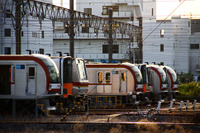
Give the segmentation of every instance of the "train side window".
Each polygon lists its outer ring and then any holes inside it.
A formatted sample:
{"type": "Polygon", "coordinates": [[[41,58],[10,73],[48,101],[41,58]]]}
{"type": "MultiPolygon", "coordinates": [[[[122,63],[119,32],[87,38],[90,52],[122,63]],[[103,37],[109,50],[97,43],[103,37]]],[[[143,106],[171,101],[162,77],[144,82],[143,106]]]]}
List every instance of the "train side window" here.
{"type": "Polygon", "coordinates": [[[15,82],[15,67],[13,65],[11,68],[11,82],[15,82]]]}
{"type": "Polygon", "coordinates": [[[121,79],[122,81],[126,81],[126,73],[121,73],[121,79]]]}
{"type": "Polygon", "coordinates": [[[29,79],[34,79],[35,73],[35,68],[33,67],[29,67],[29,79]]]}
{"type": "Polygon", "coordinates": [[[103,79],[103,73],[102,72],[98,72],[98,83],[102,83],[103,79]]]}
{"type": "Polygon", "coordinates": [[[106,83],[110,83],[110,72],[106,72],[106,83]]]}

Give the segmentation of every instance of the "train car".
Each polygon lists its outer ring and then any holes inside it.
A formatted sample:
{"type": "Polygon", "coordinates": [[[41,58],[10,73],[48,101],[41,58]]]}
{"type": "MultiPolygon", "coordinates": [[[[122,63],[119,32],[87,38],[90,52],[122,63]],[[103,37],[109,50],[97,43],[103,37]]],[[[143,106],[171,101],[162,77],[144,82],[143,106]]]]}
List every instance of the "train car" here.
{"type": "Polygon", "coordinates": [[[134,65],[129,63],[117,64],[106,64],[102,63],[96,64],[92,63],[94,64],[86,64],[86,66],[88,74],[89,83],[88,92],[89,95],[92,99],[92,104],[95,106],[94,104],[101,106],[106,106],[115,105],[120,104],[118,105],[131,104],[137,102],[140,100],[142,100],[144,91],[143,86],[143,82],[141,73],[137,66],[134,65]]]}
{"type": "Polygon", "coordinates": [[[168,97],[170,98],[167,98],[171,101],[175,101],[176,95],[177,95],[180,93],[177,91],[178,87],[178,83],[179,85],[177,75],[176,73],[171,67],[167,66],[161,66],[164,70],[165,71],[167,76],[168,90],[168,97]]]}
{"type": "Polygon", "coordinates": [[[156,101],[160,101],[164,102],[166,99],[168,95],[168,86],[166,74],[162,67],[161,67],[158,65],[139,64],[137,65],[138,67],[141,71],[141,73],[146,73],[147,74],[146,78],[147,82],[145,83],[148,85],[146,85],[149,89],[149,93],[148,98],[151,100],[156,101]],[[141,66],[146,66],[146,68],[145,72],[141,68],[143,67],[141,66]]]}
{"type": "Polygon", "coordinates": [[[56,64],[59,69],[59,70],[61,77],[61,88],[63,96],[63,98],[71,101],[71,102],[75,101],[78,97],[80,98],[87,94],[88,90],[88,85],[89,83],[87,75],[85,63],[83,59],[79,58],[73,58],[70,56],[67,56],[63,57],[51,57],[56,64]]]}
{"type": "Polygon", "coordinates": [[[38,108],[39,104],[43,104],[46,108],[51,106],[49,101],[52,100],[56,97],[58,97],[61,95],[60,82],[60,78],[58,69],[56,65],[50,57],[42,55],[0,55],[0,102],[0,109],[10,109],[10,105],[15,115],[17,108],[21,113],[23,109],[32,105],[36,105],[37,106],[32,108],[29,110],[34,110],[33,108],[38,108]]]}
{"type": "Polygon", "coordinates": [[[51,96],[60,94],[60,81],[59,72],[55,64],[49,57],[41,55],[12,55],[8,56],[4,55],[0,55],[0,73],[1,71],[0,78],[0,99],[30,99],[43,98],[51,96]]]}

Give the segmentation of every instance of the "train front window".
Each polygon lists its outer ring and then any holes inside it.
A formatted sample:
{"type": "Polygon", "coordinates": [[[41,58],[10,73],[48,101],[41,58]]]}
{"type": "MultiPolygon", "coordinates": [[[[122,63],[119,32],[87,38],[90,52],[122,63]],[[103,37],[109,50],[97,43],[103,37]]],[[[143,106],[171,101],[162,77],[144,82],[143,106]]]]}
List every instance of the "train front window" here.
{"type": "Polygon", "coordinates": [[[63,78],[63,82],[66,83],[72,83],[73,82],[72,73],[72,58],[65,58],[63,62],[63,76],[64,74],[63,78]]]}
{"type": "Polygon", "coordinates": [[[50,77],[50,81],[51,83],[55,83],[60,82],[59,73],[58,69],[57,68],[55,63],[51,60],[47,58],[46,59],[42,59],[43,63],[44,62],[48,69],[50,77]]]}
{"type": "Polygon", "coordinates": [[[78,67],[81,81],[82,80],[88,80],[86,69],[84,61],[79,59],[77,62],[78,62],[78,67]]]}
{"type": "Polygon", "coordinates": [[[167,81],[166,77],[166,73],[165,72],[162,68],[158,67],[157,69],[159,72],[161,77],[162,83],[166,83],[167,81]]]}
{"type": "Polygon", "coordinates": [[[174,83],[178,83],[177,76],[177,75],[173,69],[169,68],[168,69],[170,73],[171,73],[172,77],[174,83]]]}
{"type": "Polygon", "coordinates": [[[139,69],[137,68],[139,67],[133,66],[132,68],[135,73],[136,79],[137,79],[137,83],[142,83],[142,75],[139,69]]]}

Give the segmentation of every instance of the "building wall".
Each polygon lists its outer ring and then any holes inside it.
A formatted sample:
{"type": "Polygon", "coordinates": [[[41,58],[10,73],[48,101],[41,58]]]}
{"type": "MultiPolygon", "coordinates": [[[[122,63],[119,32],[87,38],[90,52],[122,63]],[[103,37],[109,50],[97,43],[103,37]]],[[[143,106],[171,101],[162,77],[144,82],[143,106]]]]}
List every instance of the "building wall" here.
{"type": "MultiPolygon", "coordinates": [[[[53,32],[52,21],[50,20],[44,19],[40,25],[39,21],[37,17],[28,16],[24,16],[22,19],[21,46],[21,54],[28,54],[27,50],[31,50],[33,54],[34,53],[39,53],[39,49],[43,49],[44,50],[44,54],[49,53],[49,54],[53,54],[53,32]],[[42,36],[42,31],[44,34],[44,36],[42,36]]],[[[0,15],[1,15],[0,20],[1,18],[0,27],[1,32],[0,35],[0,39],[1,47],[0,54],[5,54],[6,50],[5,52],[6,47],[11,49],[11,54],[16,54],[16,51],[15,30],[13,26],[12,19],[11,17],[6,17],[6,14],[5,14],[1,12],[0,15]],[[10,29],[11,31],[11,36],[6,37],[5,34],[5,29],[10,29]]],[[[49,2],[51,1],[47,1],[45,2],[49,2]]],[[[16,22],[14,21],[13,21],[14,23],[16,22]]]]}
{"type": "MultiPolygon", "coordinates": [[[[22,27],[21,48],[21,54],[27,54],[27,51],[25,50],[31,50],[33,54],[34,53],[39,53],[39,49],[44,49],[44,54],[47,53],[53,54],[53,30],[52,26],[51,21],[47,20],[43,21],[41,27],[43,28],[40,28],[40,25],[38,20],[37,19],[33,19],[30,17],[28,17],[26,21],[25,19],[22,27]],[[44,38],[42,37],[42,33],[44,30],[44,38]]],[[[10,47],[11,49],[11,54],[15,54],[16,52],[16,51],[15,31],[12,24],[11,19],[6,19],[5,23],[1,26],[2,30],[1,34],[2,33],[3,33],[1,37],[2,45],[1,50],[1,54],[4,54],[5,52],[5,47],[10,47]],[[5,33],[4,30],[7,29],[11,29],[11,36],[9,37],[5,37],[5,33]]]]}
{"type": "MultiPolygon", "coordinates": [[[[139,20],[135,19],[136,16],[141,16],[141,1],[139,0],[126,0],[128,1],[120,0],[112,0],[106,1],[108,0],[98,1],[88,0],[84,1],[78,0],[76,2],[76,10],[83,12],[84,12],[86,8],[91,8],[91,14],[107,18],[109,14],[103,14],[103,6],[114,6],[118,7],[118,11],[114,11],[114,8],[113,11],[113,19],[127,22],[138,25],[138,21],[139,20]],[[130,16],[135,17],[133,19],[132,20],[130,16]],[[137,21],[136,24],[133,20],[137,21]]],[[[79,25],[74,28],[75,36],[74,44],[75,50],[75,57],[78,57],[83,58],[87,60],[93,60],[91,59],[97,60],[101,59],[108,60],[108,53],[103,53],[103,45],[108,45],[108,34],[103,33],[100,29],[98,32],[98,34],[94,33],[94,28],[89,28],[89,33],[82,33],[82,27],[83,26],[79,25]]],[[[119,49],[118,48],[118,53],[114,53],[113,56],[113,60],[124,61],[125,61],[129,60],[130,56],[130,54],[133,54],[133,49],[128,46],[133,45],[128,35],[123,35],[116,33],[117,32],[113,33],[113,45],[118,45],[119,49]]],[[[68,54],[69,52],[69,38],[68,33],[64,33],[64,24],[62,23],[56,22],[55,26],[54,39],[54,55],[56,55],[58,51],[67,51],[68,54]]]]}

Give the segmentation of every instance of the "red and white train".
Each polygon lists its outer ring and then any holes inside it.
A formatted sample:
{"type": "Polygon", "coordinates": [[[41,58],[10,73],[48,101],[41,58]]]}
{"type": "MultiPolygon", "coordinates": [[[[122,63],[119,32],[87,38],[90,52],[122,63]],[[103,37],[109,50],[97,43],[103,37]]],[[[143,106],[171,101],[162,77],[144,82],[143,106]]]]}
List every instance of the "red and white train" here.
{"type": "Polygon", "coordinates": [[[4,55],[0,55],[0,73],[1,71],[0,80],[0,99],[28,99],[45,98],[58,95],[60,94],[60,79],[59,72],[55,64],[48,56],[38,55],[23,55],[25,56],[17,55],[12,55],[8,56],[4,55]]]}
{"type": "Polygon", "coordinates": [[[87,94],[88,88],[88,82],[86,69],[85,64],[83,59],[73,58],[69,56],[63,57],[52,57],[53,59],[45,55],[34,54],[32,55],[0,55],[0,73],[1,71],[0,80],[0,99],[2,107],[4,106],[8,107],[7,103],[9,103],[12,108],[16,108],[13,111],[16,111],[17,104],[25,107],[35,102],[36,102],[35,107],[31,108],[36,108],[40,105],[42,110],[56,110],[57,104],[61,105],[62,111],[64,108],[68,108],[68,106],[73,106],[74,101],[78,100],[82,97],[87,94]]]}
{"type": "Polygon", "coordinates": [[[75,100],[75,98],[80,97],[82,97],[87,94],[88,90],[88,85],[89,83],[86,68],[84,60],[80,58],[73,58],[70,56],[66,56],[64,57],[51,57],[56,64],[59,70],[61,79],[61,88],[63,96],[63,98],[67,98],[71,100],[75,100]]]}
{"type": "Polygon", "coordinates": [[[147,96],[149,100],[158,101],[162,101],[166,100],[168,92],[168,85],[167,80],[166,73],[163,69],[163,68],[158,65],[139,64],[137,64],[137,65],[141,72],[143,76],[143,77],[146,81],[146,88],[148,88],[148,96],[147,96]],[[146,67],[146,69],[141,69],[144,67],[146,67]]]}
{"type": "Polygon", "coordinates": [[[167,66],[161,66],[165,71],[166,72],[168,87],[168,99],[171,101],[175,101],[176,96],[179,95],[178,88],[178,84],[179,86],[178,81],[177,75],[176,73],[171,67],[167,66]]]}
{"type": "Polygon", "coordinates": [[[104,104],[104,105],[109,104],[115,104],[120,101],[122,105],[123,104],[127,104],[129,103],[131,104],[140,100],[143,100],[144,96],[143,93],[147,92],[146,91],[143,84],[143,81],[141,73],[137,66],[133,64],[128,63],[116,64],[92,63],[94,64],[86,64],[88,75],[89,82],[88,93],[90,97],[97,98],[91,102],[95,103],[93,102],[104,104]]]}

